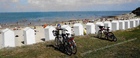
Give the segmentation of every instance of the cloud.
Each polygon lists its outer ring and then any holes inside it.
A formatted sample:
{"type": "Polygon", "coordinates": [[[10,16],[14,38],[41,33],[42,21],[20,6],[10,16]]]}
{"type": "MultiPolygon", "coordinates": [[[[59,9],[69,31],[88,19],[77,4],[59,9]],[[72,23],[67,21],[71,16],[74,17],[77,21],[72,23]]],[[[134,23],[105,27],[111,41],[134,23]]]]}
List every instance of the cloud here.
{"type": "Polygon", "coordinates": [[[130,3],[138,0],[28,0],[28,3],[32,5],[33,6],[37,7],[45,11],[46,10],[59,10],[57,11],[61,10],[59,11],[63,10],[61,11],[66,10],[75,10],[87,7],[92,6],[108,5],[120,5],[126,3],[130,3]]]}
{"type": "Polygon", "coordinates": [[[0,0],[0,11],[7,11],[9,8],[9,11],[78,11],[86,8],[89,9],[93,9],[93,7],[98,8],[101,6],[106,6],[108,7],[110,5],[116,5],[114,6],[119,5],[127,4],[131,3],[140,2],[140,0],[25,0],[27,1],[23,0],[0,0]],[[4,9],[6,10],[3,10],[4,9]]]}
{"type": "Polygon", "coordinates": [[[12,2],[19,2],[19,0],[12,0],[12,2]]]}
{"type": "Polygon", "coordinates": [[[57,6],[61,5],[59,6],[64,5],[87,5],[92,4],[90,5],[99,4],[119,4],[128,3],[136,0],[28,0],[28,4],[29,3],[36,5],[50,5],[48,4],[55,5],[59,5],[57,6]]]}

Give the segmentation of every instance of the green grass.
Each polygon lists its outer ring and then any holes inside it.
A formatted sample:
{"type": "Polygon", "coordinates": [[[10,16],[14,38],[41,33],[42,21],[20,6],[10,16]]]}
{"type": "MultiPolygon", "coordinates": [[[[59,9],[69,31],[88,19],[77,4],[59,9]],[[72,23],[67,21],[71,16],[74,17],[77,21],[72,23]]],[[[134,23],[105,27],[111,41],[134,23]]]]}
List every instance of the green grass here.
{"type": "Polygon", "coordinates": [[[50,46],[48,45],[52,45],[54,43],[53,41],[47,42],[37,43],[37,44],[25,46],[13,48],[5,48],[0,50],[0,58],[67,58],[65,57],[74,58],[138,58],[140,57],[139,53],[140,55],[140,26],[132,29],[129,29],[124,31],[120,30],[115,32],[113,32],[118,39],[118,41],[117,42],[113,42],[106,40],[96,39],[98,38],[92,37],[95,35],[89,34],[91,35],[80,36],[76,36],[75,39],[77,46],[78,51],[76,55],[69,56],[61,52],[50,46]],[[96,51],[95,50],[103,47],[119,43],[130,39],[135,39],[133,38],[138,38],[134,41],[129,42],[122,44],[118,45],[108,48],[96,51]],[[83,53],[87,52],[88,51],[93,51],[90,53],[88,53],[84,55],[80,55],[83,53]]]}

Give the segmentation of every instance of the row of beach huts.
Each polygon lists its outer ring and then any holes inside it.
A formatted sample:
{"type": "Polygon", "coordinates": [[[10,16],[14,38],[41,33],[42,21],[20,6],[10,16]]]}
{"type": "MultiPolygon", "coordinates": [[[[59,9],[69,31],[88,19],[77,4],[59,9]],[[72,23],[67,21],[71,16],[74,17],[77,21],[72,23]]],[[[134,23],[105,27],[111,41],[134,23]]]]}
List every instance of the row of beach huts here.
{"type": "MultiPolygon", "coordinates": [[[[109,21],[99,22],[91,23],[87,23],[85,27],[86,29],[86,34],[95,34],[97,33],[99,29],[98,26],[100,25],[108,27],[110,27],[110,31],[122,30],[126,30],[127,29],[136,27],[140,25],[140,18],[133,18],[135,19],[123,20],[117,20],[109,21]]],[[[15,39],[15,35],[14,31],[11,30],[7,28],[3,30],[1,30],[2,37],[1,35],[2,38],[0,38],[1,39],[0,42],[0,47],[1,45],[0,49],[4,48],[5,47],[16,47],[15,39]]],[[[35,30],[29,27],[27,27],[23,29],[24,44],[27,45],[29,45],[37,43],[35,40],[35,35],[36,37],[35,32],[35,30]]],[[[80,23],[76,23],[72,26],[74,27],[72,28],[68,25],[62,25],[62,28],[64,28],[68,30],[68,31],[65,32],[72,34],[75,34],[75,36],[80,36],[84,35],[84,28],[82,24],[80,23]]],[[[54,40],[55,38],[55,37],[52,32],[54,29],[55,31],[55,27],[51,26],[46,26],[48,27],[44,28],[45,34],[44,33],[45,37],[45,41],[47,41],[54,40]]]]}

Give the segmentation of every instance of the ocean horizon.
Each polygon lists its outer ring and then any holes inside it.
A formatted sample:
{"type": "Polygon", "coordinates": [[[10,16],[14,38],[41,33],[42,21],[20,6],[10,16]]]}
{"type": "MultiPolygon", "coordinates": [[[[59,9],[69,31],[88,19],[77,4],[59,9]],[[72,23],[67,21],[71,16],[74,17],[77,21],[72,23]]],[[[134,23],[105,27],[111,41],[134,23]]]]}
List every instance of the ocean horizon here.
{"type": "Polygon", "coordinates": [[[130,11],[61,11],[63,12],[59,11],[61,12],[57,11],[59,12],[1,12],[0,15],[0,23],[14,23],[19,22],[23,20],[27,20],[31,22],[35,22],[36,21],[37,22],[39,20],[46,21],[50,21],[48,22],[53,21],[65,21],[73,19],[94,19],[106,16],[115,16],[128,13],[132,12],[130,11]]]}

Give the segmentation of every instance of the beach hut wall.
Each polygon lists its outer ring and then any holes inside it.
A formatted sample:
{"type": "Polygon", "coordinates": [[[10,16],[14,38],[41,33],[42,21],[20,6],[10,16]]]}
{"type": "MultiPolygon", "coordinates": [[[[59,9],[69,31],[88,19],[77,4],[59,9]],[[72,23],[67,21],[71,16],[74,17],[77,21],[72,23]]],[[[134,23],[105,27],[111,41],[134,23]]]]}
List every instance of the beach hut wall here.
{"type": "Polygon", "coordinates": [[[105,21],[104,24],[105,27],[111,27],[109,28],[111,32],[112,28],[112,25],[110,21],[105,21]]]}
{"type": "Polygon", "coordinates": [[[136,23],[137,19],[133,19],[133,23],[134,21],[133,25],[134,23],[133,27],[136,27],[136,23]]]}
{"type": "Polygon", "coordinates": [[[104,26],[104,23],[102,22],[96,22],[95,27],[96,32],[95,33],[97,34],[99,30],[100,30],[98,26],[104,26]]]}
{"type": "Polygon", "coordinates": [[[88,34],[95,34],[95,24],[91,23],[87,23],[86,26],[87,35],[88,34]]]}
{"type": "Polygon", "coordinates": [[[140,19],[138,18],[137,17],[138,23],[138,27],[140,24],[140,19]]]}
{"type": "Polygon", "coordinates": [[[83,35],[83,29],[84,31],[83,26],[83,25],[79,23],[77,23],[73,25],[73,29],[75,36],[83,35]]]}
{"type": "Polygon", "coordinates": [[[136,27],[139,26],[139,21],[137,17],[136,20],[135,18],[136,27]]]}
{"type": "Polygon", "coordinates": [[[135,20],[131,19],[130,22],[130,28],[133,28],[135,23],[134,24],[135,20]]]}
{"type": "Polygon", "coordinates": [[[140,24],[140,18],[138,18],[139,22],[139,26],[140,24]]]}
{"type": "Polygon", "coordinates": [[[67,30],[66,33],[72,34],[71,27],[68,25],[62,25],[62,29],[63,28],[67,30]]]}
{"type": "Polygon", "coordinates": [[[125,24],[123,20],[119,20],[119,30],[125,30],[125,24]]]}
{"type": "Polygon", "coordinates": [[[15,36],[14,31],[11,30],[7,28],[3,30],[2,31],[2,35],[1,44],[1,48],[8,47],[15,47],[15,36]]]}
{"type": "Polygon", "coordinates": [[[131,28],[130,27],[130,21],[128,20],[124,20],[125,25],[125,29],[131,28]]]}
{"type": "Polygon", "coordinates": [[[35,31],[29,27],[27,27],[23,29],[24,39],[24,44],[28,45],[36,43],[35,38],[35,31]]]}
{"type": "Polygon", "coordinates": [[[55,36],[54,36],[52,31],[56,29],[52,26],[48,26],[44,29],[45,33],[45,41],[54,40],[55,38],[55,36]]]}
{"type": "Polygon", "coordinates": [[[112,23],[111,21],[112,25],[111,28],[112,26],[112,31],[120,30],[119,29],[119,22],[117,21],[112,21],[112,23]]]}

